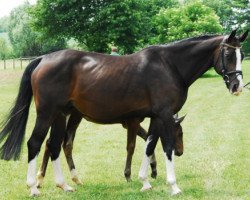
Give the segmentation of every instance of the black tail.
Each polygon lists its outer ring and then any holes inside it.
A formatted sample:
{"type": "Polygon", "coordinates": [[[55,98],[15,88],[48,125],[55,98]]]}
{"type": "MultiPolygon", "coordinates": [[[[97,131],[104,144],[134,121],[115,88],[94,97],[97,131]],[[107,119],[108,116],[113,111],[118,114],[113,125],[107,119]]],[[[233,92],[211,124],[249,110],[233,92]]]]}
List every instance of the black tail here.
{"type": "Polygon", "coordinates": [[[21,148],[25,133],[26,126],[29,112],[29,109],[32,97],[33,96],[31,84],[31,75],[33,71],[37,66],[40,62],[42,58],[41,57],[32,61],[26,68],[22,77],[17,98],[16,99],[14,105],[10,111],[10,112],[6,119],[1,124],[3,128],[0,133],[0,144],[7,137],[4,144],[0,147],[0,158],[6,160],[14,159],[15,160],[19,159],[20,155],[21,148]]]}

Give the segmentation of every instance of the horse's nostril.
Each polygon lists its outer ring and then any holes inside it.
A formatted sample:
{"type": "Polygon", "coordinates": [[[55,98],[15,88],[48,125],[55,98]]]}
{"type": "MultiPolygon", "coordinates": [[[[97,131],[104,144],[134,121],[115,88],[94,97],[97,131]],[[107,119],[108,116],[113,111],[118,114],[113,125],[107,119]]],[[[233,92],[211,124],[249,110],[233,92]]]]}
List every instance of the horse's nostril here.
{"type": "Polygon", "coordinates": [[[234,92],[238,91],[237,90],[239,85],[238,84],[234,84],[232,90],[234,92]]]}

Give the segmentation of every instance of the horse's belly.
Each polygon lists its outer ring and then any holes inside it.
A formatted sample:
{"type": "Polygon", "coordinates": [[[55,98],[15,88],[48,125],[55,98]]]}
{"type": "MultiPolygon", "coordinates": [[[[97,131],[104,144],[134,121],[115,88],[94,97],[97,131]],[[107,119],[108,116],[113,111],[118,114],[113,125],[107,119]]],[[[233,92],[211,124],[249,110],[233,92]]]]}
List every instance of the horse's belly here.
{"type": "Polygon", "coordinates": [[[92,102],[84,100],[80,100],[82,101],[73,101],[73,104],[83,115],[86,120],[99,123],[116,123],[121,122],[127,118],[130,118],[145,117],[149,111],[150,110],[148,105],[147,105],[142,102],[141,103],[135,102],[129,102],[125,103],[122,101],[115,101],[111,100],[106,102],[104,101],[98,101],[92,102]]]}

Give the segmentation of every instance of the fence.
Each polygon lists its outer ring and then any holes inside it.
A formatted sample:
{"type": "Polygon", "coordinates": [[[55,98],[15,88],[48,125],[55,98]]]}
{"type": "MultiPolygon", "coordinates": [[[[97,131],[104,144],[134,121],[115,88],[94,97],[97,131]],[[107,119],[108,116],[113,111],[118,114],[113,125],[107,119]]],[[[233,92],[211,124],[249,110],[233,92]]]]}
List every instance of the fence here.
{"type": "Polygon", "coordinates": [[[4,60],[0,60],[0,69],[22,69],[26,67],[35,57],[28,57],[26,58],[20,58],[12,59],[4,60]]]}

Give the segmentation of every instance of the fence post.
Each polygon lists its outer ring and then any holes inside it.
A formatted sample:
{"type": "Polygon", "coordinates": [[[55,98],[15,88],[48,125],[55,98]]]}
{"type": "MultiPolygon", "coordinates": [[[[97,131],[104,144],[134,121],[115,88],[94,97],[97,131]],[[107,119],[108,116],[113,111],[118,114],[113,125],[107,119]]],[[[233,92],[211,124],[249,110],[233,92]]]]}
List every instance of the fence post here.
{"type": "Polygon", "coordinates": [[[4,57],[4,69],[6,69],[6,61],[4,57]]]}
{"type": "Polygon", "coordinates": [[[13,57],[13,69],[15,69],[15,59],[13,57]]]}
{"type": "Polygon", "coordinates": [[[22,58],[20,58],[21,64],[21,70],[22,68],[22,58]]]}

